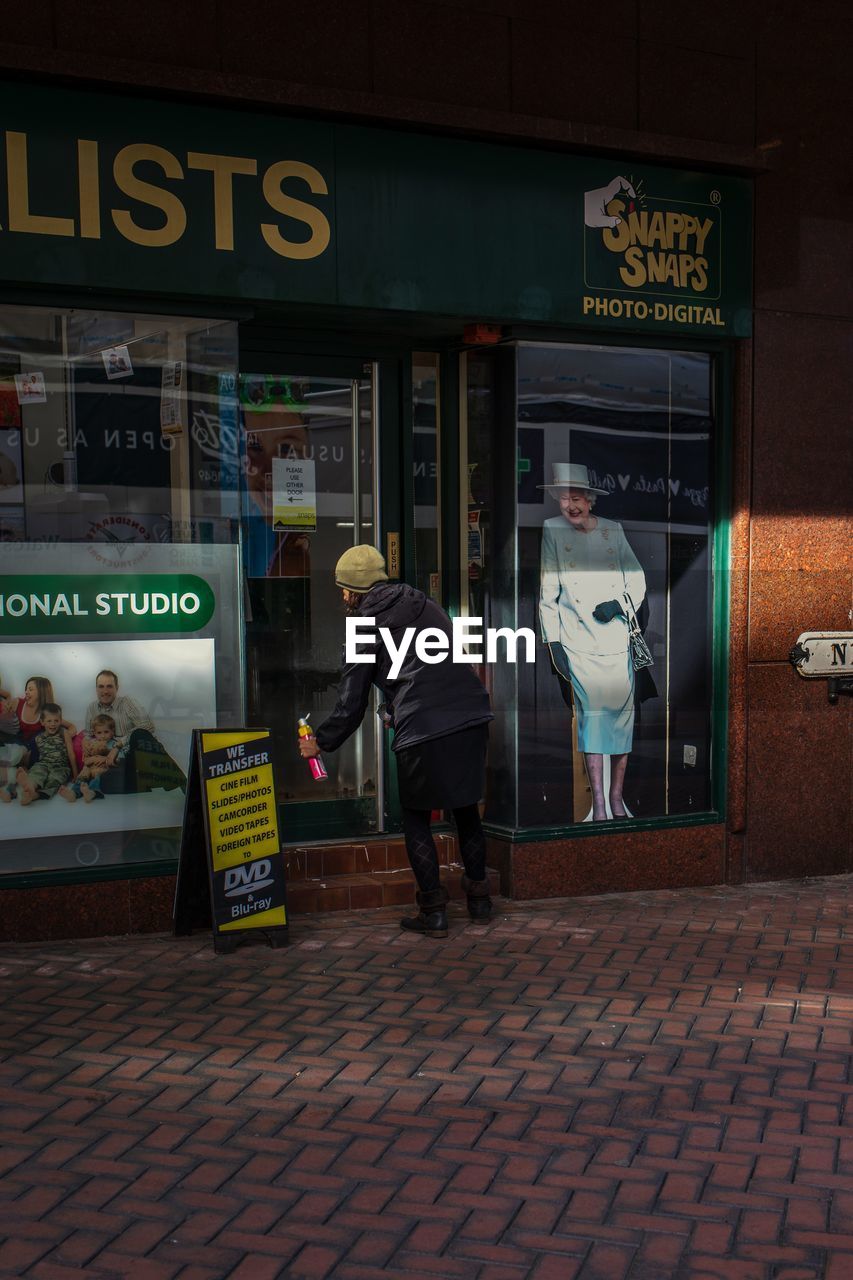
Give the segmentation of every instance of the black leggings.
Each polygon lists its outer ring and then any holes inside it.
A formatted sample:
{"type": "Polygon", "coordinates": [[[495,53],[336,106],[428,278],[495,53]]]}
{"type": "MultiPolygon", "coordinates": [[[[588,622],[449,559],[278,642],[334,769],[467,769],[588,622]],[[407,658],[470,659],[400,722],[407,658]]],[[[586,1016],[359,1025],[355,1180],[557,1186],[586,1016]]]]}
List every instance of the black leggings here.
{"type": "MultiPolygon", "coordinates": [[[[431,811],[403,807],[402,813],[407,853],[420,891],[424,893],[434,892],[440,888],[439,863],[430,825],[431,811]]],[[[486,844],[477,804],[472,804],[452,811],[458,833],[461,856],[468,878],[473,881],[482,881],[486,875],[486,844]]]]}

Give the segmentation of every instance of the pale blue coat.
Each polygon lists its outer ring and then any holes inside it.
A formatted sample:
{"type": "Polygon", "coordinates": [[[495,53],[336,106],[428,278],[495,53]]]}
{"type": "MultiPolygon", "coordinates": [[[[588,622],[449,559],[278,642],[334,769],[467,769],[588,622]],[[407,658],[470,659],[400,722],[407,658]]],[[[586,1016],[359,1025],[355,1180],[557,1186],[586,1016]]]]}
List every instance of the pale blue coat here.
{"type": "Polygon", "coordinates": [[[561,515],[545,521],[542,540],[539,614],[543,641],[562,643],[568,657],[578,723],[578,744],[581,751],[613,755],[630,751],[633,737],[634,701],[634,673],[628,650],[628,629],[624,616],[601,624],[592,615],[597,604],[616,599],[623,606],[626,589],[637,609],[646,595],[645,575],[619,523],[599,516],[594,530],[577,530],[561,515]]]}

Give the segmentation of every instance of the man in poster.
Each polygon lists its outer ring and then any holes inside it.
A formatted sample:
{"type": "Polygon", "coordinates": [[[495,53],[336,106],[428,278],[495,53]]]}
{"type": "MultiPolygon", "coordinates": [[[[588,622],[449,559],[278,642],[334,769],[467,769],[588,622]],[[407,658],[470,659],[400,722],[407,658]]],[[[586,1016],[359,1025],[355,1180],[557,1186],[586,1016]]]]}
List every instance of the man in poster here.
{"type": "Polygon", "coordinates": [[[185,776],[154,735],[155,729],[154,722],[146,710],[132,698],[119,692],[119,679],[115,672],[103,669],[96,677],[96,700],[89,704],[86,714],[86,731],[91,737],[94,722],[98,717],[108,715],[114,721],[116,741],[121,753],[123,768],[115,770],[115,778],[110,777],[111,786],[105,784],[104,791],[121,792],[136,792],[161,786],[170,789],[185,786],[185,776]]]}

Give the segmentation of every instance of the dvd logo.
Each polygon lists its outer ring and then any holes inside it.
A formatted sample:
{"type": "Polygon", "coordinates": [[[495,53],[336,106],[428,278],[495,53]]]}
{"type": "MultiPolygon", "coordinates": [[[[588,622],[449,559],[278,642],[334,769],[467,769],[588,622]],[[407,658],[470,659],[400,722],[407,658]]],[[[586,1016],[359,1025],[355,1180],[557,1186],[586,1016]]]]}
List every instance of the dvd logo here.
{"type": "Polygon", "coordinates": [[[225,875],[225,896],[233,897],[251,893],[273,884],[273,878],[271,874],[271,861],[267,858],[244,865],[240,865],[227,869],[225,875]]]}

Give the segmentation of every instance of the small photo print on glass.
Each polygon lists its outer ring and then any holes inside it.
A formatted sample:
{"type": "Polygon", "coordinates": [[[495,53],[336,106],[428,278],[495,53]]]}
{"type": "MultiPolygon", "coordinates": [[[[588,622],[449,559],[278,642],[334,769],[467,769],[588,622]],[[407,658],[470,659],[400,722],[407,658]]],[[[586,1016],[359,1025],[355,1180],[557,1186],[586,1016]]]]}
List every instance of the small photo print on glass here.
{"type": "Polygon", "coordinates": [[[108,380],[113,380],[133,375],[133,367],[127,345],[122,345],[106,349],[102,353],[102,357],[106,374],[108,380]]]}
{"type": "Polygon", "coordinates": [[[17,396],[19,405],[23,406],[28,404],[45,403],[47,398],[44,378],[44,374],[39,371],[33,371],[14,374],[17,396]]]}

